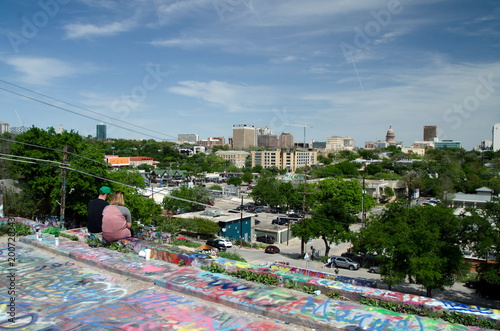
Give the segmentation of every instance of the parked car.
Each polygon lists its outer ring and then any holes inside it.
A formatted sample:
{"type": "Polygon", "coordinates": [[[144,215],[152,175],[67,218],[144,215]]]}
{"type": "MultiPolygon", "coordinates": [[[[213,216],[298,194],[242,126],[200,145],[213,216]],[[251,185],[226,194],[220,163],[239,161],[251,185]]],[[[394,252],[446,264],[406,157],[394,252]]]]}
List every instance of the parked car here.
{"type": "Polygon", "coordinates": [[[291,221],[285,218],[278,218],[280,217],[277,218],[272,220],[272,224],[283,225],[287,225],[291,223],[291,221]]]}
{"type": "Polygon", "coordinates": [[[226,239],[222,238],[217,238],[219,239],[214,239],[217,241],[222,244],[226,246],[226,248],[231,248],[233,246],[232,242],[226,239]]]}
{"type": "Polygon", "coordinates": [[[427,201],[432,203],[439,204],[441,202],[440,199],[439,199],[432,197],[433,198],[429,198],[427,201]]]}
{"type": "Polygon", "coordinates": [[[355,262],[350,259],[346,257],[334,257],[332,260],[332,265],[336,267],[347,268],[351,270],[357,270],[360,268],[360,264],[356,262],[355,262]]]}
{"type": "Polygon", "coordinates": [[[259,236],[255,239],[259,242],[261,242],[269,244],[274,244],[275,240],[275,238],[271,236],[267,235],[262,235],[264,236],[259,236]]]}
{"type": "Polygon", "coordinates": [[[346,257],[356,262],[360,262],[362,258],[362,257],[350,252],[345,252],[341,254],[342,257],[346,257]]]}
{"type": "Polygon", "coordinates": [[[380,273],[380,267],[378,266],[370,266],[368,272],[371,273],[380,273]]]}
{"type": "Polygon", "coordinates": [[[478,280],[469,280],[465,282],[464,286],[469,288],[474,289],[478,288],[479,282],[478,280]]]}
{"type": "Polygon", "coordinates": [[[255,224],[259,224],[262,222],[260,220],[256,219],[255,220],[255,224]]]}
{"type": "Polygon", "coordinates": [[[227,250],[226,246],[222,243],[221,243],[216,239],[214,240],[207,240],[206,243],[208,245],[218,249],[221,251],[225,251],[227,250]]]}
{"type": "Polygon", "coordinates": [[[280,249],[276,246],[272,245],[265,247],[265,253],[276,254],[276,253],[280,253],[280,249]]]}

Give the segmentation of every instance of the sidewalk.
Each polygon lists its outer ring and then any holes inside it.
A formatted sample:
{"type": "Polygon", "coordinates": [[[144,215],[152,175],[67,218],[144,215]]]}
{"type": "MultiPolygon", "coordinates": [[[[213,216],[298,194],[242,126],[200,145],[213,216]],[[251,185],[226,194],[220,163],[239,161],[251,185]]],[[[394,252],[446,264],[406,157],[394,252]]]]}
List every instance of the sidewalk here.
{"type": "MultiPolygon", "coordinates": [[[[361,305],[354,302],[333,300],[323,296],[309,295],[302,292],[250,282],[224,275],[207,272],[193,267],[180,267],[174,264],[155,260],[148,261],[134,254],[124,254],[102,248],[91,248],[84,243],[66,240],[62,237],[60,246],[55,246],[52,236],[44,236],[43,241],[38,241],[33,235],[21,238],[22,242],[104,269],[129,277],[150,282],[174,291],[241,310],[317,330],[343,330],[347,327],[359,326],[365,329],[392,330],[396,329],[419,330],[478,330],[474,328],[450,324],[444,321],[396,313],[361,305]]],[[[312,283],[323,282],[327,279],[316,279],[309,277],[312,283]]],[[[500,317],[500,311],[493,312],[500,317]]],[[[358,288],[344,283],[353,289],[358,288]]],[[[235,266],[239,262],[231,261],[235,266]]],[[[364,289],[359,286],[359,292],[364,289]]]]}

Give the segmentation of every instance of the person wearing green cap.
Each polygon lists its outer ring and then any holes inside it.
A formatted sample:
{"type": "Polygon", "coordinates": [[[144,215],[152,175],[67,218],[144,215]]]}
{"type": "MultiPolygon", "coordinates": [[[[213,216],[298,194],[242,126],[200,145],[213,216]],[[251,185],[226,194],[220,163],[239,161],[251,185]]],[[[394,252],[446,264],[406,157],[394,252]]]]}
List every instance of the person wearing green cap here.
{"type": "Polygon", "coordinates": [[[88,205],[87,226],[88,231],[92,234],[95,233],[102,233],[102,213],[104,209],[108,204],[107,199],[112,193],[111,189],[107,186],[104,186],[99,189],[99,194],[97,198],[90,201],[88,205]]]}

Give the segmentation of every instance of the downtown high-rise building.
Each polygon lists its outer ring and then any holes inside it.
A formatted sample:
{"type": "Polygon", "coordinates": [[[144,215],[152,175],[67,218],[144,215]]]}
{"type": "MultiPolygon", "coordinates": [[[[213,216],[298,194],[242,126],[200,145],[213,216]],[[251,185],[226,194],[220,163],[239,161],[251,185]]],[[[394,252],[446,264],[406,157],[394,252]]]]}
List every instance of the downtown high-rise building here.
{"type": "Polygon", "coordinates": [[[423,141],[433,141],[437,136],[437,126],[424,126],[423,129],[423,141]]]}
{"type": "Polygon", "coordinates": [[[294,138],[292,134],[290,133],[282,132],[278,139],[278,146],[281,148],[293,148],[294,146],[294,138]]]}
{"type": "Polygon", "coordinates": [[[233,125],[232,147],[236,149],[248,149],[252,146],[257,146],[255,127],[250,125],[241,124],[239,125],[233,125]]]}
{"type": "Polygon", "coordinates": [[[492,150],[495,151],[499,151],[500,149],[500,123],[495,123],[492,130],[492,150]]]}
{"type": "Polygon", "coordinates": [[[106,140],[107,138],[107,128],[105,124],[101,123],[96,126],[96,138],[99,139],[106,140]]]}

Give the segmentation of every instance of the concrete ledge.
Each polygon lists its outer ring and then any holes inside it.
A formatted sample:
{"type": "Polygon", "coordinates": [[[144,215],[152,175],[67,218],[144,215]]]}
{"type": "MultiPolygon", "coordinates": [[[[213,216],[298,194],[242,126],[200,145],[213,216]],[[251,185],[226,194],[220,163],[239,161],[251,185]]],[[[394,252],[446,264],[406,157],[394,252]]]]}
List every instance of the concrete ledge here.
{"type": "MultiPolygon", "coordinates": [[[[420,296],[343,283],[331,278],[318,278],[250,264],[186,251],[179,248],[167,246],[134,238],[123,239],[119,241],[136,253],[142,249],[151,248],[153,260],[146,261],[135,254],[126,254],[102,248],[91,248],[86,244],[60,238],[60,246],[55,247],[53,236],[45,234],[41,242],[33,235],[21,238],[21,241],[82,262],[130,277],[153,282],[166,287],[171,286],[181,292],[189,291],[196,295],[215,302],[222,300],[221,294],[232,300],[225,300],[224,304],[233,306],[235,296],[249,290],[235,289],[233,284],[248,284],[242,280],[224,275],[218,275],[217,279],[221,281],[231,279],[231,283],[226,282],[222,285],[222,290],[232,289],[230,293],[214,292],[204,293],[205,287],[211,288],[213,284],[219,283],[212,277],[205,276],[215,274],[199,271],[191,271],[182,277],[189,277],[196,284],[206,284],[200,287],[178,287],[168,276],[174,274],[179,275],[178,270],[191,270],[193,269],[177,267],[181,259],[186,266],[201,267],[215,263],[229,271],[236,271],[244,268],[257,273],[266,273],[274,275],[280,279],[281,285],[286,280],[292,280],[303,286],[314,286],[324,293],[336,291],[346,298],[357,301],[362,297],[383,301],[402,303],[420,307],[426,307],[437,312],[449,311],[473,315],[494,321],[500,325],[500,310],[468,305],[420,296]],[[209,277],[209,282],[201,281],[209,277]]],[[[309,300],[303,303],[302,309],[312,309],[312,316],[324,310],[326,320],[331,320],[326,311],[330,309],[329,305],[354,305],[360,309],[362,305],[327,299],[317,304],[313,297],[305,295],[309,300]]],[[[250,297],[266,295],[263,291],[276,292],[274,287],[261,288],[258,284],[251,283],[256,292],[246,293],[250,297]]],[[[246,302],[245,296],[238,304],[253,307],[251,302],[246,302]]],[[[383,316],[401,315],[393,312],[384,311],[383,316]]],[[[420,323],[427,319],[413,316],[420,323]]],[[[373,307],[365,308],[368,312],[373,314],[373,307]]],[[[272,312],[267,311],[258,313],[267,316],[272,312]]],[[[278,288],[286,293],[293,290],[278,288]]],[[[284,294],[267,299],[272,301],[284,294]]],[[[401,326],[406,324],[395,318],[401,326]]],[[[295,292],[304,296],[303,292],[295,292]]],[[[451,330],[446,323],[446,329],[451,330]]],[[[477,328],[464,328],[473,330],[477,328]]]]}
{"type": "MultiPolygon", "coordinates": [[[[340,330],[350,326],[384,330],[396,329],[419,330],[478,330],[474,328],[451,324],[437,320],[387,311],[383,309],[364,306],[354,302],[339,301],[310,295],[289,289],[253,283],[226,275],[212,273],[193,268],[182,268],[164,261],[152,260],[147,261],[134,254],[125,254],[101,248],[92,248],[80,242],[61,240],[60,246],[53,246],[53,239],[46,235],[41,242],[34,236],[21,237],[21,241],[74,259],[79,261],[129,277],[148,281],[168,289],[250,312],[319,330],[340,330]]],[[[375,294],[382,295],[388,291],[368,288],[300,275],[309,284],[317,283],[322,286],[335,288],[344,287],[352,292],[360,295],[375,294]],[[366,291],[378,291],[372,293],[366,291]]],[[[491,319],[498,318],[500,312],[478,307],[469,307],[470,310],[475,309],[477,315],[486,316],[491,319]]],[[[405,294],[398,294],[399,299],[404,299],[405,294]]],[[[462,310],[464,305],[459,305],[462,310]]]]}

